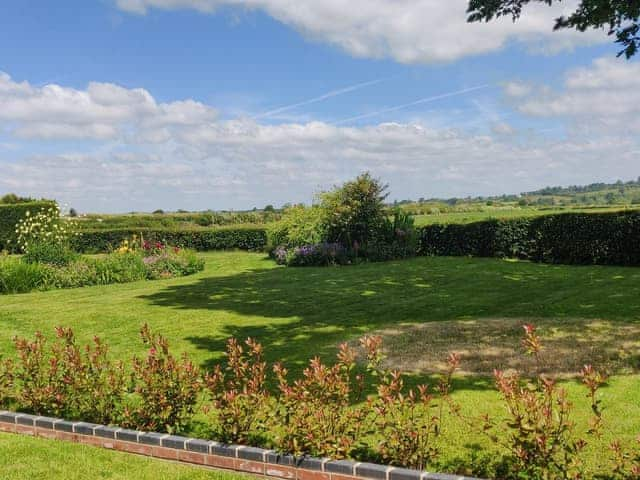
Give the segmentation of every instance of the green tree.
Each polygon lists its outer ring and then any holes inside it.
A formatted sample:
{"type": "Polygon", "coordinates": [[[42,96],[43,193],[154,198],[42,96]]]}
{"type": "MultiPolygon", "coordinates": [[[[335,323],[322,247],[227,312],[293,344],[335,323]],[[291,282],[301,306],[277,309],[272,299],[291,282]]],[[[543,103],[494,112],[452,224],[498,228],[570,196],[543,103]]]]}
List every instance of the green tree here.
{"type": "Polygon", "coordinates": [[[365,245],[369,239],[375,237],[378,232],[385,227],[386,217],[385,204],[388,186],[372,176],[368,172],[360,175],[354,180],[346,182],[342,185],[320,195],[320,208],[325,212],[326,232],[327,241],[340,243],[348,248],[352,248],[356,242],[360,245],[365,245]]]}
{"type": "MultiPolygon", "coordinates": [[[[616,42],[623,47],[617,56],[624,55],[629,58],[636,54],[640,45],[640,0],[581,0],[575,11],[571,15],[559,17],[555,21],[554,30],[570,28],[583,32],[589,29],[595,29],[606,28],[609,35],[616,35],[616,42]]],[[[515,22],[521,16],[523,7],[530,3],[537,2],[551,5],[562,0],[470,0],[468,7],[468,21],[472,22],[483,21],[490,21],[495,18],[503,16],[511,16],[515,22]]]]}

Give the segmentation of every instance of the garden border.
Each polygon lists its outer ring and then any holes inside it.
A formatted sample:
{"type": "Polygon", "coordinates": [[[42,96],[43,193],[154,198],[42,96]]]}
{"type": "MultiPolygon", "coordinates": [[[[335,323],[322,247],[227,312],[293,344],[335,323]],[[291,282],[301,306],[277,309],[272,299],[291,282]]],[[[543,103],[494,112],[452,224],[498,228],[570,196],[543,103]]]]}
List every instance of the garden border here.
{"type": "Polygon", "coordinates": [[[348,460],[333,460],[326,458],[298,457],[260,448],[223,444],[218,442],[153,432],[145,432],[78,421],[69,421],[61,419],[0,410],[0,431],[74,442],[99,447],[133,453],[140,455],[251,474],[290,480],[476,480],[470,477],[436,473],[348,460]]]}

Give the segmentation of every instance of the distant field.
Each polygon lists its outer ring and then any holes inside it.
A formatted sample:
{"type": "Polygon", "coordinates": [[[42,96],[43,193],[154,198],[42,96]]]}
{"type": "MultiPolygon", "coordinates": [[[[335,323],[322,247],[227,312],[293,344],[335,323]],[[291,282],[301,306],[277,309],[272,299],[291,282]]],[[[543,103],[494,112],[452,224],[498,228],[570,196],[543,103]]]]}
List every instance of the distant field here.
{"type": "Polygon", "coordinates": [[[575,212],[589,213],[610,212],[629,210],[636,210],[639,208],[635,208],[620,206],[596,206],[598,207],[580,208],[529,208],[525,207],[521,208],[517,207],[510,208],[500,207],[485,207],[481,210],[460,212],[454,212],[434,214],[424,214],[415,216],[417,226],[421,226],[433,224],[450,224],[455,223],[462,224],[491,219],[527,218],[560,213],[575,212]]]}

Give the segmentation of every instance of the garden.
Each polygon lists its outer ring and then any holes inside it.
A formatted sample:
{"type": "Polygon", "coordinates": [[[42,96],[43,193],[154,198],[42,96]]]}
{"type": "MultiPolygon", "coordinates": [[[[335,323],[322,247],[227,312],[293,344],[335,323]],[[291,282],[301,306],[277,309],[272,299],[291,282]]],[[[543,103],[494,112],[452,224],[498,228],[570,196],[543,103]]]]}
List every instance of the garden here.
{"type": "MultiPolygon", "coordinates": [[[[265,245],[233,251],[195,253],[181,243],[136,236],[110,244],[111,251],[89,256],[77,253],[73,246],[82,231],[52,209],[18,219],[16,243],[23,253],[2,259],[5,285],[19,285],[10,269],[42,268],[49,283],[29,283],[0,297],[1,407],[10,410],[263,447],[300,456],[325,456],[491,478],[637,478],[640,466],[635,438],[640,432],[638,366],[640,296],[637,240],[638,216],[633,212],[597,214],[563,214],[537,218],[417,227],[412,216],[385,208],[385,185],[365,174],[319,197],[314,206],[288,208],[278,221],[265,225],[265,245]],[[115,273],[74,277],[77,269],[115,273]]],[[[0,436],[0,441],[11,450],[32,441],[0,436]]]]}

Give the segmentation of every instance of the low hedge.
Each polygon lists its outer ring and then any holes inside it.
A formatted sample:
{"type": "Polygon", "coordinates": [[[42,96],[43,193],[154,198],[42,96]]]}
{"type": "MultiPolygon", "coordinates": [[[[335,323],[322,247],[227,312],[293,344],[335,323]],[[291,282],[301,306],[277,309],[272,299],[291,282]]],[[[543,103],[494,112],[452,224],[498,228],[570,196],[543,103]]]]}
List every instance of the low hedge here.
{"type": "Polygon", "coordinates": [[[223,228],[195,230],[151,229],[139,228],[103,230],[82,230],[80,235],[72,238],[72,247],[79,252],[88,253],[108,252],[118,247],[124,239],[129,239],[135,235],[151,242],[157,241],[176,246],[201,251],[230,249],[259,250],[263,249],[267,243],[267,236],[266,229],[257,227],[245,227],[241,228],[223,228]]]}
{"type": "Polygon", "coordinates": [[[20,219],[24,218],[28,211],[33,213],[42,209],[50,207],[56,203],[52,201],[36,201],[11,204],[0,204],[0,250],[6,249],[13,252],[15,249],[15,231],[16,225],[20,219]]]}
{"type": "Polygon", "coordinates": [[[549,215],[528,219],[490,220],[467,224],[429,225],[421,229],[419,253],[425,255],[498,257],[513,257],[548,263],[620,265],[640,266],[640,211],[606,213],[566,213],[549,215]]]}

